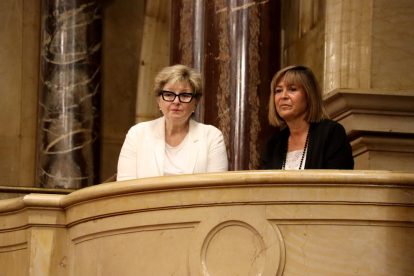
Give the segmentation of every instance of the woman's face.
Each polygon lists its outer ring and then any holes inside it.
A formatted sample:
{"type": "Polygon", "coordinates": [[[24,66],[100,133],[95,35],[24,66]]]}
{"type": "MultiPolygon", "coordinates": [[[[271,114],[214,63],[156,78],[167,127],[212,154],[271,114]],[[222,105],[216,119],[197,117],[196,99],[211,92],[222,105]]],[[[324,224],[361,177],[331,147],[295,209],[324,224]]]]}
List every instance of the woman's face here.
{"type": "Polygon", "coordinates": [[[306,94],[302,87],[298,86],[292,84],[288,85],[284,82],[284,75],[280,80],[275,89],[275,104],[277,112],[281,118],[283,118],[287,123],[299,120],[303,120],[306,115],[307,111],[307,99],[306,94]]]}
{"type": "MultiPolygon", "coordinates": [[[[193,97],[192,101],[188,103],[184,103],[179,101],[179,96],[175,97],[174,101],[170,102],[163,100],[162,95],[158,96],[158,104],[160,108],[166,119],[167,123],[177,124],[181,124],[186,123],[192,113],[196,108],[197,104],[197,100],[193,97]]],[[[167,91],[172,92],[178,95],[185,93],[193,93],[191,87],[186,83],[181,82],[173,83],[169,82],[163,86],[163,91],[167,91]]]]}

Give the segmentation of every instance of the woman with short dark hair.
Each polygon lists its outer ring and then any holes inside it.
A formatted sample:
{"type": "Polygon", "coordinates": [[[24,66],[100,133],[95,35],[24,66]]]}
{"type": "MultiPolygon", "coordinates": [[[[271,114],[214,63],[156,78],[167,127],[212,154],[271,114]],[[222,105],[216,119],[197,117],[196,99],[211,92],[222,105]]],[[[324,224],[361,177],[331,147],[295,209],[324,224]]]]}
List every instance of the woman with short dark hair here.
{"type": "Polygon", "coordinates": [[[315,77],[311,70],[304,66],[289,66],[276,73],[271,82],[271,93],[269,103],[269,124],[286,128],[274,134],[267,140],[263,156],[263,169],[278,169],[289,170],[312,169],[354,169],[352,150],[343,126],[336,122],[330,120],[323,106],[322,97],[315,77]]]}
{"type": "Polygon", "coordinates": [[[130,129],[128,133],[119,157],[117,181],[139,178],[168,175],[228,171],[228,166],[227,154],[222,133],[216,127],[195,122],[190,117],[194,112],[202,95],[203,81],[200,73],[184,65],[177,65],[164,68],[156,77],[154,91],[160,110],[164,116],[155,120],[137,124],[130,129]]]}

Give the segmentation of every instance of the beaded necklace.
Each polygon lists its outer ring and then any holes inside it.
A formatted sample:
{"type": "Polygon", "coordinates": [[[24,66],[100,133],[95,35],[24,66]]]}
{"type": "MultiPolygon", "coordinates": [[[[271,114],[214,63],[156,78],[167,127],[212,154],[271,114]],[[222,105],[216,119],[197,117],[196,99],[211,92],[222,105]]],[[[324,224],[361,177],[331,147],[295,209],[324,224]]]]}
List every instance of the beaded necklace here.
{"type": "MultiPolygon", "coordinates": [[[[301,169],[304,158],[308,144],[309,140],[310,133],[310,129],[309,127],[308,131],[305,144],[302,155],[299,167],[299,171],[301,169]]],[[[282,165],[282,170],[286,170],[285,169],[286,162],[288,149],[289,144],[289,140],[290,134],[287,140],[286,146],[284,159],[282,165]]]]}

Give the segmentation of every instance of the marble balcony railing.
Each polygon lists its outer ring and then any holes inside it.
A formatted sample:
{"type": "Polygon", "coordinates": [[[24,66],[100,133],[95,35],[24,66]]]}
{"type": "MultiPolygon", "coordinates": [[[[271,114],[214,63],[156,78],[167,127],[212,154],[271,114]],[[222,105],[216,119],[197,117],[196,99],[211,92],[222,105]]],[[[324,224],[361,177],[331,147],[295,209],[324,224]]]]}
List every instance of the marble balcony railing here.
{"type": "Polygon", "coordinates": [[[310,171],[244,171],[161,177],[109,183],[82,189],[67,195],[32,194],[19,198],[0,201],[0,275],[391,275],[414,275],[414,173],[381,171],[310,171]]]}

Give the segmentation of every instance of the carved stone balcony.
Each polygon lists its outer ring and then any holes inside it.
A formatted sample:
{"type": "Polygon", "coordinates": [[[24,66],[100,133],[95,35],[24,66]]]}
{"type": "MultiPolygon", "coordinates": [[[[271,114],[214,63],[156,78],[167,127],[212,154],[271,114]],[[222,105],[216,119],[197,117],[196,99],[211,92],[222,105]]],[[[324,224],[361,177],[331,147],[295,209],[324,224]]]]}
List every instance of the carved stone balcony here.
{"type": "Polygon", "coordinates": [[[20,198],[0,201],[0,275],[230,275],[414,275],[414,172],[308,170],[304,171],[246,171],[159,177],[104,184],[79,190],[68,195],[31,194],[20,198]]]}

